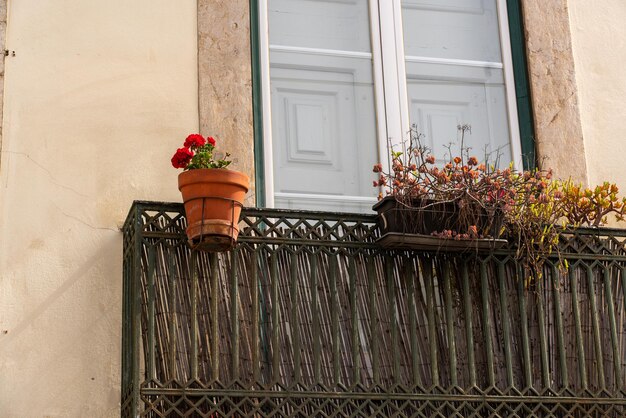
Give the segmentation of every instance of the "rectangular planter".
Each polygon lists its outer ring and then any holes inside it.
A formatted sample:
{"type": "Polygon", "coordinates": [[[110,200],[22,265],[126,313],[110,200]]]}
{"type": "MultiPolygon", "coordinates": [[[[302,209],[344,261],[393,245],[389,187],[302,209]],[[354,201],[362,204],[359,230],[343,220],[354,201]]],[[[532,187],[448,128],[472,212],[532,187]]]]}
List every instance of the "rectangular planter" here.
{"type": "Polygon", "coordinates": [[[503,223],[503,217],[501,212],[491,216],[483,209],[462,213],[456,202],[425,199],[414,199],[406,202],[400,201],[392,196],[387,196],[373,206],[374,210],[378,212],[378,223],[381,233],[380,244],[387,247],[400,248],[431,248],[455,250],[462,248],[489,248],[500,247],[506,244],[506,240],[498,240],[503,223]],[[468,233],[459,229],[461,215],[466,218],[464,224],[476,225],[479,232],[483,235],[488,235],[494,238],[476,239],[467,239],[441,238],[431,235],[448,229],[460,233],[468,233]]]}

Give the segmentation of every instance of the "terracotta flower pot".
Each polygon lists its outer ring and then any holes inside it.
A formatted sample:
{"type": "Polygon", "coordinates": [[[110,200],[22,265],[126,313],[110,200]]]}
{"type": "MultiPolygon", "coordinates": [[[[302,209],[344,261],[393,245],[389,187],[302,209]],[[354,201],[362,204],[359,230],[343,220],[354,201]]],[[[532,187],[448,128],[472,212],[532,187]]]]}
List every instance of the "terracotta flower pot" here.
{"type": "Polygon", "coordinates": [[[224,251],[233,247],[238,237],[238,223],[244,198],[249,188],[249,177],[243,173],[236,171],[224,169],[194,169],[180,173],[178,179],[178,187],[182,194],[188,225],[186,232],[191,245],[200,249],[208,251],[224,251]]]}

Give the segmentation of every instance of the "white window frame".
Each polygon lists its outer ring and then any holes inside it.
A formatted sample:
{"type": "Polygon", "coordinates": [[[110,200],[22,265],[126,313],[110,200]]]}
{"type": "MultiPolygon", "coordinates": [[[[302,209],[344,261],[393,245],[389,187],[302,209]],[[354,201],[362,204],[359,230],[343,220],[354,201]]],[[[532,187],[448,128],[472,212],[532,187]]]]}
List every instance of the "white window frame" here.
{"type": "MultiPolygon", "coordinates": [[[[370,13],[370,34],[372,45],[372,53],[378,146],[380,158],[384,165],[388,142],[400,143],[410,129],[405,60],[417,60],[418,57],[405,56],[404,51],[401,10],[401,0],[368,0],[370,13]]],[[[496,0],[501,49],[502,63],[440,58],[418,58],[429,63],[462,65],[476,67],[503,69],[511,151],[514,167],[522,169],[523,165],[513,70],[512,56],[506,0],[496,0]]],[[[269,55],[270,49],[286,49],[290,47],[269,45],[268,0],[259,0],[259,47],[262,97],[265,191],[266,207],[274,207],[275,192],[274,187],[270,76],[270,64],[269,55]]],[[[311,52],[324,54],[340,52],[311,48],[305,48],[311,52]]],[[[336,201],[337,197],[328,195],[328,199],[336,201]]],[[[345,52],[349,54],[371,54],[345,52]]],[[[322,199],[327,196],[319,195],[322,199]]]]}

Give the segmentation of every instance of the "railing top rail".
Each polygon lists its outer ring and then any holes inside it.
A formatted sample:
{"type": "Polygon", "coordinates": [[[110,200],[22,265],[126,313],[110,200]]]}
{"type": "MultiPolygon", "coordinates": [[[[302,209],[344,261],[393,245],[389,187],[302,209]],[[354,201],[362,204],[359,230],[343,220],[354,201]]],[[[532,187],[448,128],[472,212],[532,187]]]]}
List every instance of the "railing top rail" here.
{"type": "MultiPolygon", "coordinates": [[[[242,219],[247,218],[275,218],[292,220],[297,219],[354,222],[359,222],[365,224],[375,224],[377,216],[375,213],[367,214],[344,212],[331,212],[267,208],[245,207],[242,211],[242,219]]],[[[124,224],[123,229],[125,230],[131,227],[131,221],[137,213],[148,211],[172,212],[184,215],[184,208],[183,203],[155,201],[135,200],[132,204],[124,224]]],[[[585,235],[603,237],[626,238],[626,228],[606,227],[580,227],[578,228],[566,227],[561,230],[565,234],[585,235]]]]}
{"type": "MultiPolygon", "coordinates": [[[[367,222],[375,222],[376,218],[376,213],[368,214],[345,212],[334,212],[318,211],[302,210],[267,208],[249,207],[244,207],[242,213],[247,216],[285,217],[291,218],[300,217],[305,217],[311,219],[319,219],[338,218],[362,221],[367,222]]],[[[134,200],[128,213],[127,220],[130,219],[136,210],[158,211],[163,210],[183,213],[184,207],[182,203],[174,202],[148,201],[140,200],[134,200]]]]}

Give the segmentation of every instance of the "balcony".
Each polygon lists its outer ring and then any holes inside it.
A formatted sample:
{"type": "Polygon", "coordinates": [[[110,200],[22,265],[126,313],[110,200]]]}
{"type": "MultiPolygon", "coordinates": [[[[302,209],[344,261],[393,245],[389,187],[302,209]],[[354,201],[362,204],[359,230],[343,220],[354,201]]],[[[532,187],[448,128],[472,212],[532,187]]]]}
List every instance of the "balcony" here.
{"type": "Polygon", "coordinates": [[[510,247],[481,253],[382,249],[377,243],[378,233],[374,216],[248,208],[242,213],[240,239],[234,251],[218,254],[196,253],[187,246],[184,231],[186,223],[182,204],[134,202],[124,227],[122,386],[122,416],[173,417],[318,417],[459,417],[516,416],[567,417],[597,416],[622,417],[626,415],[626,261],[626,229],[581,229],[561,233],[560,256],[570,263],[568,272],[559,271],[556,258],[546,261],[543,278],[527,289],[524,284],[525,273],[510,247]]]}

